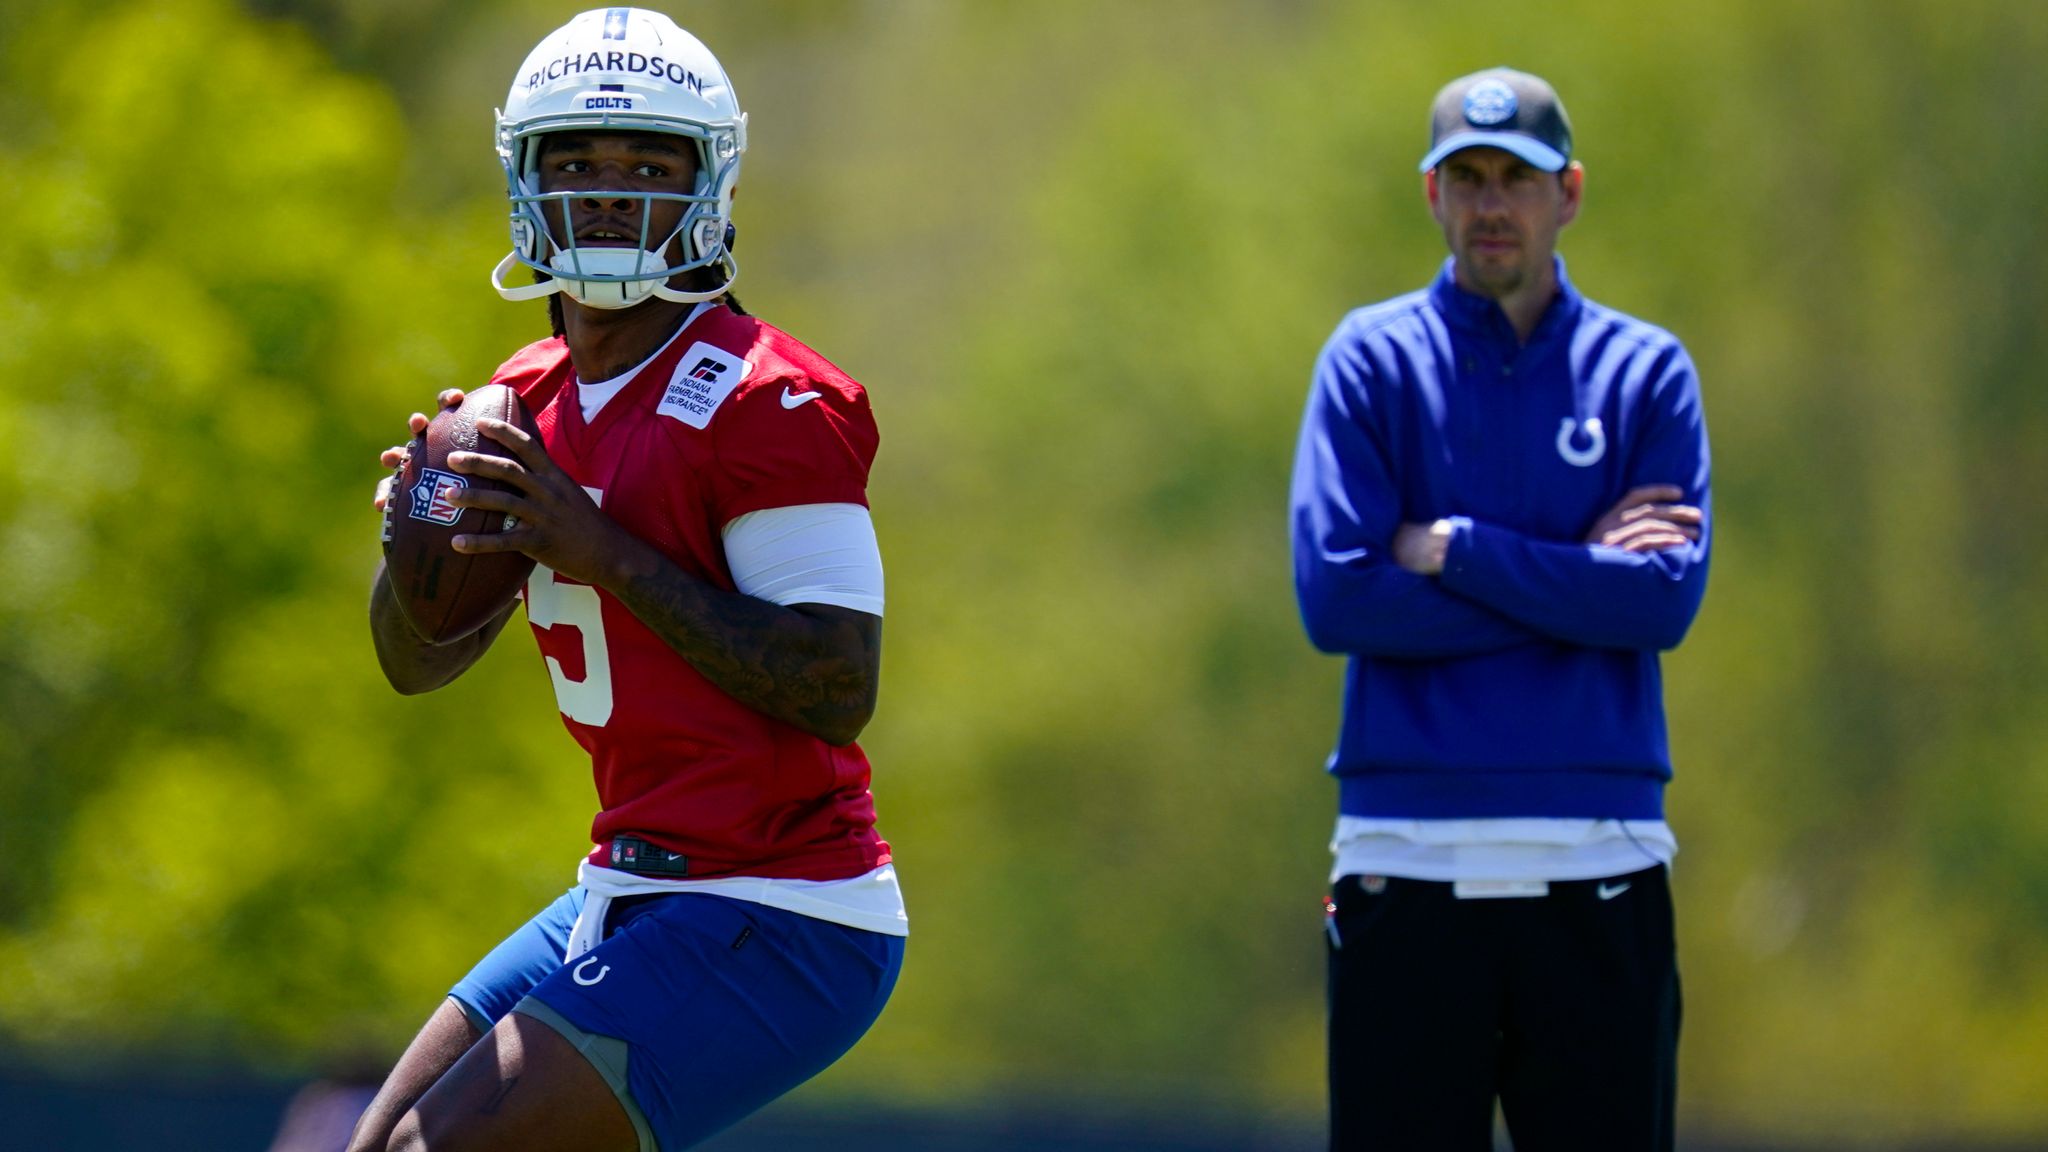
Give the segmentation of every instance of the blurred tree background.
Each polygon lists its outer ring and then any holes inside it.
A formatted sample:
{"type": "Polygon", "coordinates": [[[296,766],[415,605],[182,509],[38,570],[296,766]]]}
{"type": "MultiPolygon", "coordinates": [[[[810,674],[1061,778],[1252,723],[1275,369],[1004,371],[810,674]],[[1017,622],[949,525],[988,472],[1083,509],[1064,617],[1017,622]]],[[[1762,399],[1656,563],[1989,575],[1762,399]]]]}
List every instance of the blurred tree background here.
{"type": "MultiPolygon", "coordinates": [[[[1421,285],[1442,255],[1414,170],[1438,84],[1501,62],[1551,77],[1573,114],[1589,197],[1563,248],[1587,293],[1676,330],[1702,368],[1717,465],[1718,555],[1705,613],[1667,668],[1673,722],[1687,1124],[1794,1140],[2048,1137],[2048,410],[2043,182],[2048,179],[2048,7],[2006,0],[1574,0],[1524,7],[1462,2],[721,0],[667,8],[721,55],[753,120],[740,218],[745,300],[868,384],[885,433],[872,493],[891,586],[883,709],[864,742],[917,929],[904,982],[875,1033],[806,1094],[941,1105],[1021,1096],[1316,1115],[1322,1098],[1320,920],[1334,789],[1318,770],[1336,727],[1339,663],[1311,652],[1296,623],[1286,562],[1285,484],[1311,357],[1344,310],[1421,285]]],[[[348,1051],[396,1051],[468,963],[572,879],[594,797],[522,628],[450,690],[402,700],[378,676],[361,617],[376,550],[375,455],[440,388],[472,385],[546,325],[541,306],[500,303],[484,280],[506,242],[489,118],[525,50],[576,8],[537,0],[46,0],[0,7],[0,444],[0,1010],[0,1043],[36,1063],[139,1050],[304,1073],[348,1051]]]]}

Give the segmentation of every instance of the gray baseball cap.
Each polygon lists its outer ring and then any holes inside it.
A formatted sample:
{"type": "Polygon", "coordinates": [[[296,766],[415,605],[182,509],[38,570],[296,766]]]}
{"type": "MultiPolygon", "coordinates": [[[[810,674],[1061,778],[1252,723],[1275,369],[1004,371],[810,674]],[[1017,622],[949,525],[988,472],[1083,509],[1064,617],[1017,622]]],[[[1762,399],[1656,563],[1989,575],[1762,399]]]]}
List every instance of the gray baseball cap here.
{"type": "Polygon", "coordinates": [[[1434,168],[1453,152],[1479,146],[1501,148],[1544,171],[1561,171],[1571,162],[1572,136],[1568,118],[1552,86],[1537,76],[1506,68],[1494,68],[1454,80],[1440,91],[1433,104],[1430,149],[1419,166],[1423,172],[1434,168]]]}

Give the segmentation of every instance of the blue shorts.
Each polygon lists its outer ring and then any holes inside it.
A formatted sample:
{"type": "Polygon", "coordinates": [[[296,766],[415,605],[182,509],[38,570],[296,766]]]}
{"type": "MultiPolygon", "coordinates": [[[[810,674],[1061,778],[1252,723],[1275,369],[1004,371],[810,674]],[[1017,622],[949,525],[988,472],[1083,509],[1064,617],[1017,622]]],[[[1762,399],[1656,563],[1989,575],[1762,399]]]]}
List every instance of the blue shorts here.
{"type": "Polygon", "coordinates": [[[729,1126],[823,1070],[854,1045],[879,1015],[896,982],[904,954],[904,938],[853,928],[763,905],[699,892],[614,899],[601,943],[572,966],[563,964],[563,950],[586,895],[579,885],[557,900],[490,952],[450,993],[477,1026],[486,1030],[513,1009],[553,1026],[580,1049],[618,1095],[641,1138],[642,1152],[679,1152],[729,1126]]]}

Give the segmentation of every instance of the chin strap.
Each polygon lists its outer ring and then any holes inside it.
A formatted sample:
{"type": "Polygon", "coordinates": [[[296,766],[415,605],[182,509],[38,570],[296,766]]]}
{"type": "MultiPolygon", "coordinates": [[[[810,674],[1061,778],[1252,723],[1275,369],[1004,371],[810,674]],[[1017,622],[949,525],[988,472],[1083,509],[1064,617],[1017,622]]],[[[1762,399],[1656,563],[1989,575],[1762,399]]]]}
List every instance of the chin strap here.
{"type": "MultiPolygon", "coordinates": [[[[504,283],[504,276],[523,263],[516,252],[509,252],[492,271],[490,277],[491,285],[503,299],[516,302],[541,298],[558,292],[590,307],[605,307],[600,304],[590,304],[565,289],[571,278],[560,272],[554,273],[551,277],[526,286],[509,286],[504,283]]],[[[728,271],[723,283],[708,291],[688,291],[672,288],[665,283],[651,285],[650,295],[672,302],[683,303],[700,303],[718,298],[728,292],[737,281],[740,271],[735,257],[727,250],[720,261],[728,271]]],[[[648,298],[644,296],[630,303],[636,303],[648,298]]]]}
{"type": "Polygon", "coordinates": [[[690,292],[670,288],[666,283],[654,285],[652,294],[666,300],[681,303],[699,303],[715,299],[726,294],[736,282],[740,273],[736,259],[728,251],[723,256],[722,262],[728,271],[723,283],[711,290],[699,292],[690,292]]]}
{"type": "Polygon", "coordinates": [[[543,280],[524,287],[511,287],[503,284],[503,275],[522,264],[516,252],[509,252],[492,271],[490,278],[493,287],[501,297],[509,301],[522,301],[540,298],[562,290],[562,281],[555,279],[543,280]]]}

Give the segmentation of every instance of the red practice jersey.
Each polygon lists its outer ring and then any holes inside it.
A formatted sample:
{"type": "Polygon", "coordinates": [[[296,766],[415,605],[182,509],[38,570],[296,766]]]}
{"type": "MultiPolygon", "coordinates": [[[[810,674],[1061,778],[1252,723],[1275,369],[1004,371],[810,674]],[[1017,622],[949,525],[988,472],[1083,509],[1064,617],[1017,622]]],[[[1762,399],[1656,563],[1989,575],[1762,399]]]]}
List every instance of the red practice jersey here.
{"type": "MultiPolygon", "coordinates": [[[[740,704],[704,677],[606,591],[559,576],[538,566],[526,588],[526,608],[569,732],[592,758],[601,810],[593,822],[594,864],[608,865],[611,837],[630,833],[687,856],[691,878],[730,875],[826,880],[854,877],[891,860],[875,829],[868,760],[856,744],[840,748],[740,704]]],[[[821,503],[866,503],[865,484],[879,437],[864,390],[822,357],[780,330],[720,305],[704,310],[586,424],[566,343],[558,337],[527,346],[499,369],[492,382],[513,386],[534,414],[547,452],[612,518],[696,579],[733,591],[720,529],[739,515],[768,508],[821,503]]]]}

